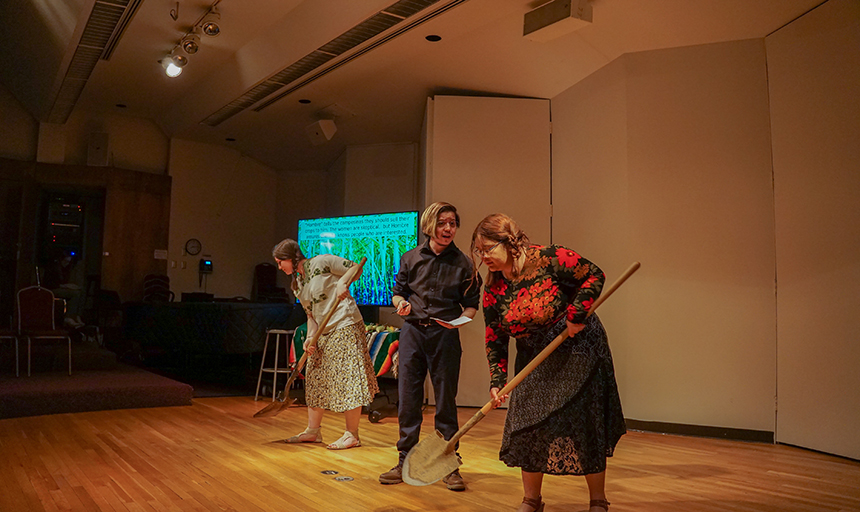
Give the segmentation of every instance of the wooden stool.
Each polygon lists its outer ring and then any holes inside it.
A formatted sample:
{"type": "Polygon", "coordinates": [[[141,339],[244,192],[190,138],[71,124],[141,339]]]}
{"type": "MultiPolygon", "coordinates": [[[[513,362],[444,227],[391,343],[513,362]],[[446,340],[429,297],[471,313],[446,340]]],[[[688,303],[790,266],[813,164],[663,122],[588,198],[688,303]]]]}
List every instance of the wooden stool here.
{"type": "MultiPolygon", "coordinates": [[[[292,353],[292,337],[295,330],[271,329],[266,330],[266,338],[263,352],[261,360],[261,364],[255,396],[255,401],[258,400],[260,389],[262,376],[264,372],[273,374],[272,401],[276,401],[277,391],[277,375],[283,373],[290,373],[295,363],[294,351],[292,353]],[[272,335],[275,335],[274,346],[274,359],[273,366],[269,367],[265,367],[265,362],[268,352],[269,340],[272,335]],[[287,355],[287,367],[282,368],[278,367],[279,361],[280,346],[283,339],[284,345],[284,349],[287,355]]],[[[289,391],[285,389],[285,395],[289,391]]]]}

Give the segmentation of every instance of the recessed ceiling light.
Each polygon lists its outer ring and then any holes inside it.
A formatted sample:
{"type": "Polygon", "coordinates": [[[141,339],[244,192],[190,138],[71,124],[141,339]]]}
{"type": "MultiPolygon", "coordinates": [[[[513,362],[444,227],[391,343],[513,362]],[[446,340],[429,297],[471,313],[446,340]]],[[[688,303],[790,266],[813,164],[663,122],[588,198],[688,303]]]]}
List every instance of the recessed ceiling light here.
{"type": "Polygon", "coordinates": [[[311,103],[311,100],[307,99],[301,99],[300,98],[299,103],[303,104],[307,104],[311,103]]]}
{"type": "Polygon", "coordinates": [[[442,37],[438,35],[429,35],[425,37],[426,40],[430,42],[436,42],[441,41],[442,37]]]}

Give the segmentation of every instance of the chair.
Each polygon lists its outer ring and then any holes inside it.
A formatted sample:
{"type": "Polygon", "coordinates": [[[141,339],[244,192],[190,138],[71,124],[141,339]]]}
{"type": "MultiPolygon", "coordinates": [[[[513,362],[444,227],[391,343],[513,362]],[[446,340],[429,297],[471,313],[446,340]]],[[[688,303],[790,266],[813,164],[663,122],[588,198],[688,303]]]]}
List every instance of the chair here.
{"type": "Polygon", "coordinates": [[[173,302],[175,297],[174,292],[170,291],[170,284],[168,276],[161,274],[147,274],[144,279],[144,289],[143,300],[149,302],[173,302]]]}
{"type": "Polygon", "coordinates": [[[54,318],[55,306],[54,294],[48,289],[38,286],[31,286],[18,291],[17,318],[18,336],[27,339],[27,375],[31,376],[31,360],[32,344],[34,340],[52,340],[61,339],[66,341],[68,345],[68,372],[71,376],[72,368],[71,339],[68,332],[63,329],[57,329],[54,318]]]}
{"type": "Polygon", "coordinates": [[[276,266],[270,263],[262,263],[255,266],[254,275],[254,280],[252,284],[251,300],[255,302],[284,302],[289,300],[285,288],[276,286],[276,282],[278,270],[276,266]]]}

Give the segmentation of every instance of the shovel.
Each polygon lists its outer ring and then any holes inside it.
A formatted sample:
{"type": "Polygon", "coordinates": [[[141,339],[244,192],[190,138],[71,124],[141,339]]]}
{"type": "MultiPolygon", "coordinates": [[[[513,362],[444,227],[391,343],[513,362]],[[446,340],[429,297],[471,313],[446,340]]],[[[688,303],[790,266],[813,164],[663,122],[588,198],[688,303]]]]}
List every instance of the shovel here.
{"type": "MultiPolygon", "coordinates": [[[[455,452],[455,447],[459,439],[480,421],[493,407],[493,400],[490,400],[461,428],[447,442],[438,430],[421,441],[410,450],[404,460],[402,470],[402,478],[407,484],[418,486],[428,485],[436,482],[457,469],[461,463],[455,452]]],[[[511,379],[509,383],[496,394],[500,397],[509,393],[569,336],[566,329],[528,363],[526,367],[511,379]]],[[[592,305],[587,316],[591,315],[598,307],[640,267],[640,262],[634,262],[592,305]]]]}
{"type": "MultiPolygon", "coordinates": [[[[283,396],[283,401],[279,402],[273,402],[253,415],[254,418],[275,416],[292,405],[295,399],[289,397],[289,391],[295,380],[303,368],[309,355],[309,349],[316,346],[318,340],[327,324],[337,308],[341,300],[340,298],[336,298],[330,309],[322,321],[308,344],[307,348],[302,356],[299,360],[287,381],[283,392],[278,394],[283,396]]],[[[363,257],[357,265],[357,269],[356,275],[360,275],[367,258],[363,257]]]]}

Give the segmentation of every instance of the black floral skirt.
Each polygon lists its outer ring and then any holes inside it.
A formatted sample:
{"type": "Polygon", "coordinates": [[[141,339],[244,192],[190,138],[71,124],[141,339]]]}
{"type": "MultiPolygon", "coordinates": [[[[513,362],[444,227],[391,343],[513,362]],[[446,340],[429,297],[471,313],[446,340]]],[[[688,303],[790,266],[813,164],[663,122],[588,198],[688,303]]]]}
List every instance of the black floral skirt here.
{"type": "MultiPolygon", "coordinates": [[[[606,457],[611,457],[620,438],[626,431],[611,355],[605,330],[595,314],[586,320],[586,327],[573,338],[568,338],[512,391],[500,452],[500,460],[512,467],[520,467],[524,471],[558,475],[582,475],[600,473],[606,469],[606,457]]],[[[566,320],[562,319],[541,333],[517,340],[516,372],[520,371],[536,355],[566,328],[566,320]]]]}

